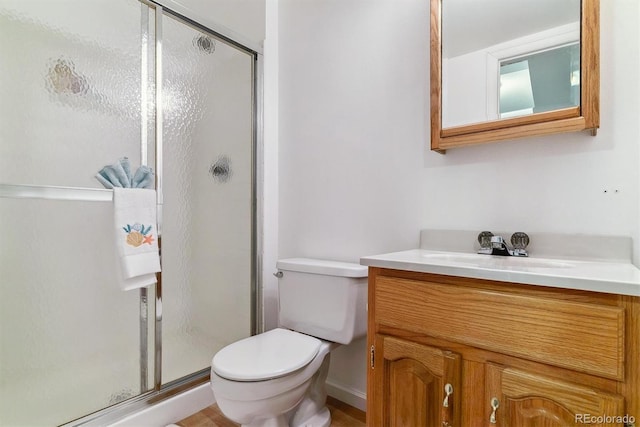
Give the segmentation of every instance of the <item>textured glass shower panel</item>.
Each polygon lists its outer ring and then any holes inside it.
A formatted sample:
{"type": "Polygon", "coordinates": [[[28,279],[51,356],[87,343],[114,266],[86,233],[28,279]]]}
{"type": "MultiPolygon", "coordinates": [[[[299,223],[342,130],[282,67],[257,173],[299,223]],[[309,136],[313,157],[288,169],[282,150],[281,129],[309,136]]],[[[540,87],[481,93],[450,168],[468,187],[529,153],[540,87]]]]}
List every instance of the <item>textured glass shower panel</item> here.
{"type": "MultiPolygon", "coordinates": [[[[112,203],[98,202],[0,198],[0,425],[54,425],[75,419],[140,393],[140,292],[121,292],[116,285],[112,203]]],[[[127,155],[135,166],[141,162],[141,140],[147,141],[141,104],[153,89],[148,79],[153,72],[153,10],[133,0],[0,0],[0,183],[102,188],[93,175],[103,166],[127,155]]]]}
{"type": "Polygon", "coordinates": [[[144,61],[141,45],[141,4],[133,0],[71,0],[59,1],[37,0],[0,0],[0,118],[0,183],[92,187],[102,187],[93,177],[102,166],[115,162],[119,157],[128,156],[134,165],[140,163],[142,65],[144,61]]]}
{"type": "Polygon", "coordinates": [[[252,313],[251,296],[252,240],[252,129],[253,57],[166,15],[163,19],[163,83],[164,137],[163,274],[163,384],[208,367],[215,352],[225,345],[250,335],[252,313]]]}
{"type": "Polygon", "coordinates": [[[112,208],[110,203],[0,198],[0,363],[0,425],[7,426],[57,425],[110,405],[139,393],[139,292],[121,292],[114,272],[115,258],[112,231],[112,208]]]}

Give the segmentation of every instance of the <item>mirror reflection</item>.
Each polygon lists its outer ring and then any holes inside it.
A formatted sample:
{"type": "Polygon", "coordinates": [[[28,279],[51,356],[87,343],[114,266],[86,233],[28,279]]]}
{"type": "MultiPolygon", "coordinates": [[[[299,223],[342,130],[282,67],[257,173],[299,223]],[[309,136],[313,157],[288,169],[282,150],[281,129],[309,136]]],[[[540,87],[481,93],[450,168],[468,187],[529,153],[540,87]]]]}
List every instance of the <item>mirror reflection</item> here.
{"type": "Polygon", "coordinates": [[[550,111],[580,105],[580,50],[578,42],[562,46],[524,56],[500,61],[499,84],[499,118],[508,118],[523,115],[550,111]]]}
{"type": "Polygon", "coordinates": [[[473,124],[576,106],[580,106],[580,0],[442,0],[442,128],[473,124]]]}

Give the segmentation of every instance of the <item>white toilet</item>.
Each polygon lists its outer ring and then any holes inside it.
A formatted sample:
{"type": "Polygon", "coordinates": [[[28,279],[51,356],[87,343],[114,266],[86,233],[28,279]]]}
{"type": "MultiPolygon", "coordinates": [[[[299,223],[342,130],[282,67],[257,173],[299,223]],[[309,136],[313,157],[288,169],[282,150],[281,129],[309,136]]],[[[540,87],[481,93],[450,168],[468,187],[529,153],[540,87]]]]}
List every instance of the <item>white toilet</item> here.
{"type": "Polygon", "coordinates": [[[299,258],[278,260],[279,314],[279,328],[235,342],[219,351],[212,360],[211,385],[217,404],[226,417],[247,427],[328,427],[332,419],[325,404],[326,398],[325,381],[328,373],[330,352],[341,344],[349,344],[352,340],[366,336],[367,268],[356,264],[299,258]]]}

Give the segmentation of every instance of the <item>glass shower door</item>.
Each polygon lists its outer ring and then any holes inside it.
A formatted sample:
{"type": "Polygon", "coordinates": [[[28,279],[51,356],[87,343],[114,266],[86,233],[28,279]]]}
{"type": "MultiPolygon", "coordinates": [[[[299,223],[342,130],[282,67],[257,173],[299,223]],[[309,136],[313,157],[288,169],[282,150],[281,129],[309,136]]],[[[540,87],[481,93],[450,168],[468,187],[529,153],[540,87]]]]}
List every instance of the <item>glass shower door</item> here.
{"type": "Polygon", "coordinates": [[[213,355],[225,345],[251,335],[254,309],[253,302],[253,208],[253,56],[173,17],[164,15],[162,25],[163,160],[162,297],[162,380],[164,384],[200,370],[209,369],[213,355]]]}
{"type": "MultiPolygon", "coordinates": [[[[153,57],[152,46],[144,42],[154,28],[140,24],[153,23],[154,10],[132,0],[68,0],[64,2],[12,0],[0,0],[0,186],[4,192],[0,198],[0,425],[33,426],[61,424],[144,392],[153,384],[153,358],[142,359],[141,348],[148,346],[153,356],[153,322],[141,338],[141,300],[139,291],[121,292],[114,272],[115,258],[111,196],[93,177],[101,167],[127,155],[134,166],[146,161],[147,125],[146,109],[141,107],[153,57]],[[141,376],[142,364],[149,366],[148,372],[141,376]]],[[[148,301],[154,301],[153,289],[149,289],[148,301]]]]}
{"type": "Polygon", "coordinates": [[[223,346],[252,334],[256,324],[256,87],[256,52],[144,0],[0,0],[0,425],[43,426],[102,419],[87,415],[130,399],[118,407],[96,414],[115,417],[206,378],[213,355],[223,346]],[[155,168],[158,197],[158,225],[162,269],[160,286],[125,292],[118,285],[113,232],[112,191],[103,189],[94,176],[103,166],[127,156],[134,168],[143,163],[155,168]]]}

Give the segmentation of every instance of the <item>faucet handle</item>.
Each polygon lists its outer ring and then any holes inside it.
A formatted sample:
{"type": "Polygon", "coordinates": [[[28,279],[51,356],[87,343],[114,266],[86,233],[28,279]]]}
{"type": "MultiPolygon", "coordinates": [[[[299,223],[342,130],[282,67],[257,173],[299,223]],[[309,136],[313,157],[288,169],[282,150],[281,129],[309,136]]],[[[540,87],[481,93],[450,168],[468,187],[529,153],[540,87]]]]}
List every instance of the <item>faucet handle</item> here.
{"type": "Polygon", "coordinates": [[[519,256],[528,256],[526,249],[530,241],[529,237],[526,233],[522,232],[515,232],[511,237],[510,241],[514,249],[514,255],[519,256]]]}
{"type": "Polygon", "coordinates": [[[477,239],[482,249],[483,248],[490,248],[491,246],[491,238],[494,236],[492,232],[488,231],[483,231],[478,235],[477,239]]]}
{"type": "Polygon", "coordinates": [[[492,247],[491,238],[494,236],[492,232],[488,231],[483,231],[478,235],[477,240],[480,245],[480,249],[479,253],[490,253],[492,247]]]}

